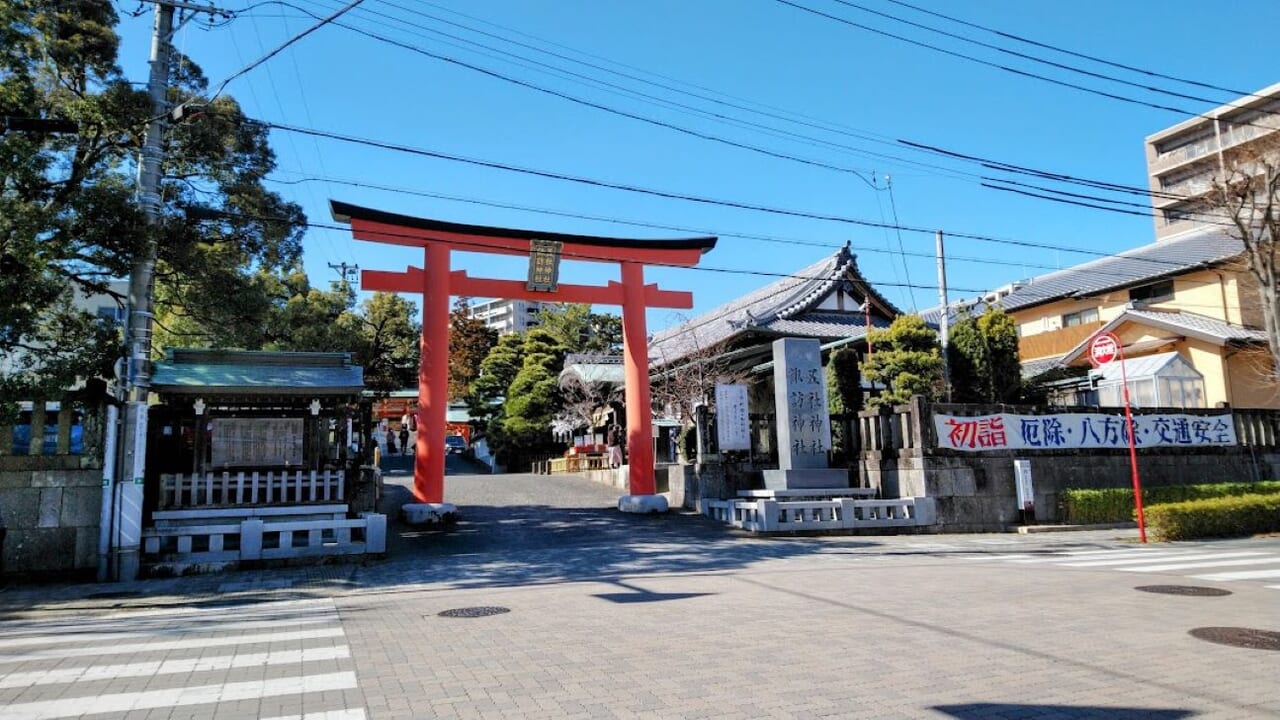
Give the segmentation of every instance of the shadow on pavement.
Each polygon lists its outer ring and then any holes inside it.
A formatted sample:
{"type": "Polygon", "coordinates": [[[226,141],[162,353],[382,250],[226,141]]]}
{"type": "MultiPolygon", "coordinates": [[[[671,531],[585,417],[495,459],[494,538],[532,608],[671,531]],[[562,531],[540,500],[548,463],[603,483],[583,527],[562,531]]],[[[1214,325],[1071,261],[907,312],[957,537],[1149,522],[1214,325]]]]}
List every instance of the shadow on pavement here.
{"type": "Polygon", "coordinates": [[[1175,720],[1192,716],[1193,711],[1172,709],[1134,708],[1119,708],[1113,707],[992,703],[972,703],[958,705],[936,706],[933,709],[961,720],[1027,720],[1049,718],[1064,720],[1083,720],[1088,719],[1105,720],[1175,720]]]}

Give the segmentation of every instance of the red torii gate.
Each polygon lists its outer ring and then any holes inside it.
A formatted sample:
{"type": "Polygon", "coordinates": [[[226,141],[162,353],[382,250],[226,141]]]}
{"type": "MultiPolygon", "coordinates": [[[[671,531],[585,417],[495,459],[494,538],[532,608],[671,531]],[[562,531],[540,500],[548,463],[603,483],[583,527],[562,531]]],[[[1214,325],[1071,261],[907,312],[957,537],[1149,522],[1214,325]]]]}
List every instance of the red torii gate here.
{"type": "Polygon", "coordinates": [[[622,312],[630,494],[652,496],[655,492],[651,439],[652,427],[645,311],[647,307],[691,309],[691,292],[661,290],[655,285],[644,285],[645,264],[691,267],[716,244],[716,237],[651,240],[628,239],[549,233],[452,223],[385,212],[331,200],[331,210],[336,221],[350,224],[354,239],[424,248],[424,268],[410,267],[404,272],[363,270],[362,289],[423,294],[421,356],[419,376],[419,429],[415,444],[414,495],[420,503],[442,503],[445,456],[443,441],[446,430],[449,304],[451,295],[580,303],[621,305],[622,312]],[[557,242],[565,259],[595,262],[617,262],[621,267],[621,282],[611,281],[605,286],[561,285],[552,290],[533,290],[521,281],[470,278],[464,270],[450,270],[450,250],[529,256],[535,240],[557,242]]]}

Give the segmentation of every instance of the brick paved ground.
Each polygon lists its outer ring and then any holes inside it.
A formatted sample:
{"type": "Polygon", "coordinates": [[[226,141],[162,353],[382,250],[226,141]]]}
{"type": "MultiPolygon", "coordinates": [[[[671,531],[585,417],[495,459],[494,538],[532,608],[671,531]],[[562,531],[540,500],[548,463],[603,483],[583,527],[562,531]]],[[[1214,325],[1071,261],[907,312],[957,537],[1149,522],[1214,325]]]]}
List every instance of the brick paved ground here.
{"type": "MultiPolygon", "coordinates": [[[[1280,590],[1266,580],[1218,583],[1188,580],[1189,571],[1124,573],[1116,565],[1147,551],[1122,532],[1033,536],[754,538],[690,515],[630,516],[611,510],[618,493],[577,478],[460,475],[448,477],[445,495],[463,511],[463,522],[448,532],[396,527],[388,561],[170,580],[109,588],[143,597],[87,598],[104,587],[13,588],[0,597],[0,717],[284,717],[338,720],[361,718],[1253,718],[1280,717],[1280,653],[1213,645],[1187,635],[1192,627],[1235,626],[1280,631],[1280,590]],[[1217,599],[1137,593],[1137,584],[1173,583],[1223,586],[1234,593],[1217,599]],[[442,610],[499,605],[510,612],[477,618],[440,617],[442,610]],[[1058,560],[1105,557],[1084,567],[1058,560]]],[[[1274,539],[1182,545],[1172,551],[1264,559],[1278,548],[1274,539]]]]}

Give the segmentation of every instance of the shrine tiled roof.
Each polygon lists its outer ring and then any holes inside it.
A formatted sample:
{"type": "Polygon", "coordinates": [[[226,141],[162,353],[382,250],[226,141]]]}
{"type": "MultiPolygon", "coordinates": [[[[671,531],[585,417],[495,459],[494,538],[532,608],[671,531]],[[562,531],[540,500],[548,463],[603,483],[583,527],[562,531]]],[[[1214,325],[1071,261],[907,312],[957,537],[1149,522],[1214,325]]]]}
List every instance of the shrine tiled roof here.
{"type": "Polygon", "coordinates": [[[166,359],[155,363],[151,389],[159,394],[316,395],[340,395],[359,394],[364,387],[362,367],[351,364],[350,353],[273,352],[175,349],[168,351],[166,359]]]}
{"type": "Polygon", "coordinates": [[[835,253],[809,266],[677,326],[656,334],[649,344],[649,356],[652,363],[659,365],[672,363],[706,349],[718,347],[739,336],[750,334],[817,338],[826,340],[864,336],[866,331],[864,313],[853,308],[844,312],[819,309],[821,302],[838,289],[844,288],[857,296],[871,298],[873,327],[888,327],[888,319],[899,314],[899,310],[866,282],[858,270],[856,257],[846,245],[835,253]]]}

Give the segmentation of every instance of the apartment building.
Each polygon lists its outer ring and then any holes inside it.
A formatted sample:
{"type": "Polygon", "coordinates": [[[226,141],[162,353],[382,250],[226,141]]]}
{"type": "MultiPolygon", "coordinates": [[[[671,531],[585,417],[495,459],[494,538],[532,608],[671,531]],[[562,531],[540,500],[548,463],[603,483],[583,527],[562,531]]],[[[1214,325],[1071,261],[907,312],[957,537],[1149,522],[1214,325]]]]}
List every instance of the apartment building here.
{"type": "Polygon", "coordinates": [[[1147,137],[1145,148],[1157,240],[1163,240],[1204,226],[1213,219],[1197,212],[1204,209],[1200,201],[1209,190],[1214,179],[1226,176],[1234,160],[1265,143],[1280,143],[1280,82],[1147,137]]]}
{"type": "Polygon", "coordinates": [[[501,335],[517,333],[539,325],[538,314],[546,303],[534,301],[499,299],[474,302],[470,307],[470,316],[484,321],[487,327],[494,329],[501,335]]]}

